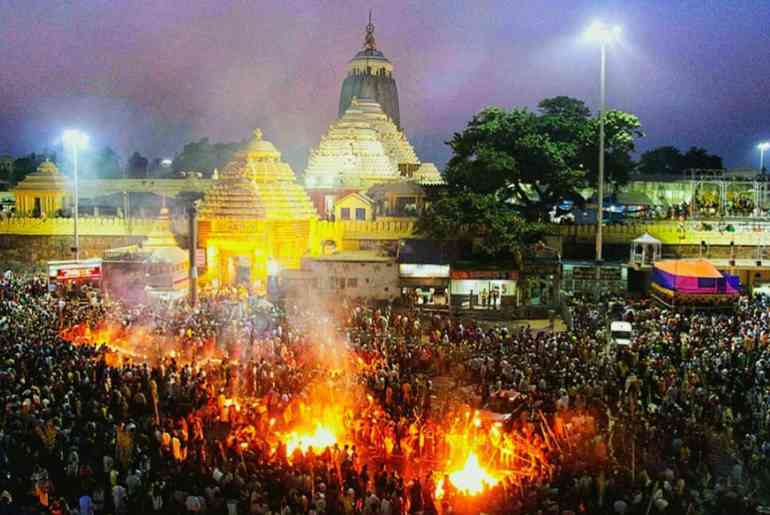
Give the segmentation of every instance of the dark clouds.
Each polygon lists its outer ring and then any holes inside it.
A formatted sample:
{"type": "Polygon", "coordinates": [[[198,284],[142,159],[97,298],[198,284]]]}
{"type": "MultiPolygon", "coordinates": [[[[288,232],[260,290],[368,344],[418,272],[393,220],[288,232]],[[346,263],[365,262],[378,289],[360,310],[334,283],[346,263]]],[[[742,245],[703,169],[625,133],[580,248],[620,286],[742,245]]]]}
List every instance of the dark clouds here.
{"type": "Polygon", "coordinates": [[[394,63],[401,99],[402,122],[423,160],[445,161],[448,153],[442,144],[477,110],[487,105],[534,105],[543,97],[564,94],[583,98],[595,106],[598,95],[598,50],[580,39],[581,30],[593,19],[602,18],[624,25],[624,43],[609,53],[609,105],[638,113],[649,136],[642,145],[702,145],[725,156],[730,166],[746,166],[756,161],[755,141],[770,137],[770,3],[765,0],[486,1],[306,0],[163,0],[0,0],[0,153],[21,153],[51,145],[64,126],[78,126],[87,130],[98,145],[113,145],[123,155],[137,149],[151,157],[172,155],[191,139],[207,136],[214,141],[239,141],[259,125],[298,171],[336,112],[340,85],[349,60],[361,44],[369,6],[373,8],[378,45],[394,63]]]}

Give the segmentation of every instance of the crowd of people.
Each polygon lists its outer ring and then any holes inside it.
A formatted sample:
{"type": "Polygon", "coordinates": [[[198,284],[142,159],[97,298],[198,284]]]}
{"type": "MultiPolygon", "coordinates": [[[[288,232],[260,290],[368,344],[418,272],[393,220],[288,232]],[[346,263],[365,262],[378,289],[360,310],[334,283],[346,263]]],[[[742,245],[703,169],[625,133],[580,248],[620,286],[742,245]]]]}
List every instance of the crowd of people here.
{"type": "Polygon", "coordinates": [[[647,301],[613,300],[623,318],[633,323],[635,334],[630,348],[615,349],[606,333],[609,299],[600,302],[572,300],[573,327],[564,332],[538,331],[526,326],[481,325],[471,321],[341,301],[319,310],[318,303],[289,302],[280,309],[236,290],[205,293],[195,308],[181,302],[150,306],[125,306],[121,303],[51,295],[44,280],[5,274],[0,287],[0,513],[94,514],[163,513],[292,514],[575,513],[757,513],[768,494],[770,454],[770,309],[764,298],[743,299],[734,314],[673,313],[647,301]],[[501,481],[477,496],[466,495],[446,478],[446,458],[472,444],[501,481]],[[289,449],[282,435],[313,420],[330,420],[345,431],[344,439],[324,449],[289,449]],[[85,344],[64,336],[87,333],[98,340],[101,335],[130,335],[121,349],[85,344]],[[105,357],[114,352],[125,352],[117,365],[105,357]]]}

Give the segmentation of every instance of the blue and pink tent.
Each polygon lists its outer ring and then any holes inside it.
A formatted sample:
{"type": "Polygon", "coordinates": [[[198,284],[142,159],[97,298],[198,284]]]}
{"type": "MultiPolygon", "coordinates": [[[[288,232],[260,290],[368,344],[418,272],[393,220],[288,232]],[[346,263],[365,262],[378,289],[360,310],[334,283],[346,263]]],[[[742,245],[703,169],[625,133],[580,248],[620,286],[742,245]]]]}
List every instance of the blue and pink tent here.
{"type": "Polygon", "coordinates": [[[714,301],[729,301],[738,297],[740,293],[740,283],[738,277],[722,273],[709,261],[702,259],[684,259],[680,260],[665,260],[655,262],[652,279],[652,290],[672,301],[682,300],[698,302],[703,301],[710,303],[714,301]]]}

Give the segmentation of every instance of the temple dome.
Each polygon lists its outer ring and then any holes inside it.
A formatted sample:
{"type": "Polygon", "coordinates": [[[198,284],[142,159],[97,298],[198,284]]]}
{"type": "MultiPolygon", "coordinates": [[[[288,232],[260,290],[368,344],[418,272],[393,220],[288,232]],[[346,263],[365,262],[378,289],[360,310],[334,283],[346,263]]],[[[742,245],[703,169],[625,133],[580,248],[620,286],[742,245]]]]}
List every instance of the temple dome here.
{"type": "Polygon", "coordinates": [[[281,154],[271,142],[263,140],[261,131],[257,129],[252,139],[224,168],[221,176],[209,190],[203,200],[200,211],[202,220],[218,218],[260,220],[266,219],[279,220],[303,220],[318,217],[308,195],[301,186],[297,184],[295,176],[289,165],[281,160],[281,154]]]}
{"type": "Polygon", "coordinates": [[[399,180],[401,176],[400,167],[403,163],[418,166],[419,162],[413,149],[403,134],[384,112],[377,102],[369,99],[361,100],[353,98],[350,106],[340,118],[331,124],[326,134],[322,136],[319,145],[311,150],[305,174],[305,187],[316,188],[366,188],[376,183],[399,180]]]}
{"type": "Polygon", "coordinates": [[[446,184],[444,179],[434,163],[422,163],[414,173],[412,179],[418,184],[425,186],[434,186],[446,184]]]}
{"type": "Polygon", "coordinates": [[[49,160],[46,160],[38,166],[37,171],[39,173],[55,174],[59,174],[59,170],[55,164],[49,160]]]}
{"type": "Polygon", "coordinates": [[[23,191],[48,193],[65,192],[69,193],[71,189],[69,181],[59,170],[55,164],[48,159],[39,165],[36,171],[29,174],[14,188],[14,191],[23,191]]]}

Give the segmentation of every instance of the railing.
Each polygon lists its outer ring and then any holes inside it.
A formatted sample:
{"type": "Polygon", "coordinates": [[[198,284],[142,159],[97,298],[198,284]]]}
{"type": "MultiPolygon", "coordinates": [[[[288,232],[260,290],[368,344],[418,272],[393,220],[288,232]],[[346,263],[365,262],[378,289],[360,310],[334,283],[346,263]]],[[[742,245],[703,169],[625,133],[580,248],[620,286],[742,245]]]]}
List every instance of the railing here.
{"type": "MultiPolygon", "coordinates": [[[[78,217],[78,229],[81,236],[121,236],[148,235],[153,227],[157,223],[157,219],[139,219],[135,218],[127,219],[115,217],[78,217]]],[[[74,220],[70,218],[46,218],[12,217],[10,218],[0,219],[0,234],[19,235],[41,235],[53,236],[74,234],[74,220]]]]}
{"type": "MultiPolygon", "coordinates": [[[[630,224],[614,225],[607,225],[603,227],[603,239],[605,243],[614,244],[626,244],[645,233],[649,234],[667,245],[699,245],[701,241],[705,241],[712,245],[728,245],[732,242],[736,245],[751,246],[766,245],[770,244],[770,223],[764,222],[729,222],[725,223],[692,221],[683,222],[669,221],[653,221],[630,224]]],[[[588,242],[594,240],[596,233],[596,225],[564,225],[554,226],[562,237],[588,242]]]]}

